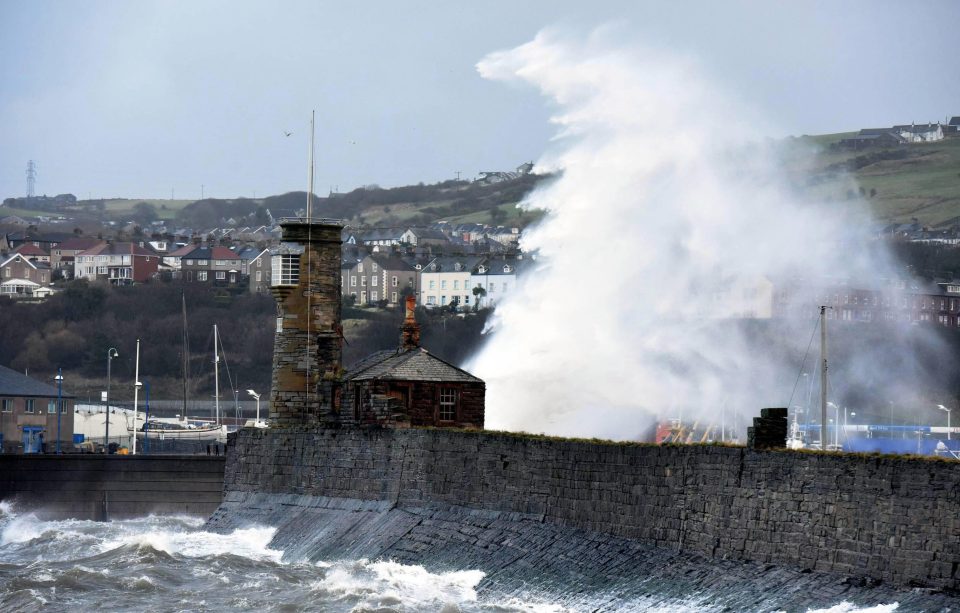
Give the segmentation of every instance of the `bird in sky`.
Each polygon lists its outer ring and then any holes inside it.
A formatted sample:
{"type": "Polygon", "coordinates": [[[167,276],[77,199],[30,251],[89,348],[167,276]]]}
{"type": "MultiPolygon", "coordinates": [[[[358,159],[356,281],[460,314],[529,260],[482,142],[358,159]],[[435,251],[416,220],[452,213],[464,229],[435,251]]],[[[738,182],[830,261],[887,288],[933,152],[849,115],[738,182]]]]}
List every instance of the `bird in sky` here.
{"type": "Polygon", "coordinates": [[[292,132],[290,132],[284,131],[285,138],[286,137],[288,137],[292,135],[292,132]]]}

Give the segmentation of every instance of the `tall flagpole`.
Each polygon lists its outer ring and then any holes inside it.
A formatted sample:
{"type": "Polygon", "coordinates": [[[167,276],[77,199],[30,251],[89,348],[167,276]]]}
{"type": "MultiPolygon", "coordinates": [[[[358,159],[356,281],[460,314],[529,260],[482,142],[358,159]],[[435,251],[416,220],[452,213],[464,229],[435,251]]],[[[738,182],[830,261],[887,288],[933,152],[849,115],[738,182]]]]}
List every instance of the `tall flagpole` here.
{"type": "Polygon", "coordinates": [[[306,218],[308,229],[308,240],[306,248],[306,268],[305,275],[307,291],[306,295],[307,301],[306,370],[306,382],[307,386],[306,393],[308,399],[312,397],[312,393],[315,388],[311,376],[311,327],[313,316],[311,304],[312,291],[310,290],[311,262],[311,252],[313,248],[312,239],[312,200],[314,188],[314,171],[315,165],[314,161],[315,149],[314,139],[315,111],[311,111],[310,142],[306,218]]]}

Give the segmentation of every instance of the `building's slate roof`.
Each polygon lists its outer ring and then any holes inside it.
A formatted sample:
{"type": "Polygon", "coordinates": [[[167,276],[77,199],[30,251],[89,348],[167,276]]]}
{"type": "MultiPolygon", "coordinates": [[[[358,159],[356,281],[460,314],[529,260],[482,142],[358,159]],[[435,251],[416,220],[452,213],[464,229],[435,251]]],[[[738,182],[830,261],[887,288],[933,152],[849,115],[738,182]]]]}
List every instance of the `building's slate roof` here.
{"type": "Polygon", "coordinates": [[[158,254],[151,249],[146,248],[130,242],[112,243],[105,242],[77,254],[78,255],[86,256],[105,255],[128,255],[151,256],[158,256],[158,254]]]}
{"type": "Polygon", "coordinates": [[[931,123],[927,124],[896,125],[893,129],[903,132],[918,133],[923,133],[936,131],[940,125],[935,123],[931,123]]]}
{"type": "Polygon", "coordinates": [[[14,250],[14,253],[18,253],[25,256],[48,256],[49,254],[47,251],[31,243],[26,243],[14,250]]]}
{"type": "Polygon", "coordinates": [[[377,253],[371,255],[370,258],[380,266],[382,270],[393,271],[412,271],[414,267],[397,255],[377,253]]]}
{"type": "Polygon", "coordinates": [[[390,350],[378,352],[362,360],[353,366],[346,376],[347,381],[389,380],[402,381],[456,382],[465,383],[483,383],[482,380],[432,355],[423,348],[406,351],[390,350]]]}
{"type": "Polygon", "coordinates": [[[92,248],[102,242],[101,240],[94,238],[75,237],[67,240],[59,244],[57,248],[63,251],[73,250],[74,251],[82,251],[92,248]]]}
{"type": "Polygon", "coordinates": [[[219,246],[213,247],[197,247],[187,254],[181,256],[182,259],[215,260],[237,260],[241,259],[239,255],[228,248],[219,246]]]}
{"type": "MultiPolygon", "coordinates": [[[[51,397],[56,398],[58,394],[57,388],[46,384],[6,367],[0,365],[0,396],[7,397],[51,397]]],[[[64,393],[63,398],[75,398],[71,394],[64,393]]]]}

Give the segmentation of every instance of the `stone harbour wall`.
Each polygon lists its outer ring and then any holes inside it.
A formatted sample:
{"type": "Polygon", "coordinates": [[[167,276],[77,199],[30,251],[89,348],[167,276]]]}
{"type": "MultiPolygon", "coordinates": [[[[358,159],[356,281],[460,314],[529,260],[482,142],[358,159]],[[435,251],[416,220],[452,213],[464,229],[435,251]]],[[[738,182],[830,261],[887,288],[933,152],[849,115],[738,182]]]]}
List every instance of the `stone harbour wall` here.
{"type": "MultiPolygon", "coordinates": [[[[409,521],[408,532],[384,534],[379,549],[370,544],[378,539],[375,519],[362,533],[369,547],[359,553],[382,550],[425,529],[422,516],[441,512],[466,517],[489,517],[572,531],[582,536],[591,534],[716,559],[783,565],[904,586],[921,586],[952,591],[960,589],[960,463],[911,458],[753,450],[715,446],[654,446],[551,439],[487,432],[423,430],[304,429],[241,430],[231,442],[225,474],[225,501],[211,520],[212,527],[237,525],[239,518],[253,519],[272,505],[286,514],[297,505],[351,509],[354,523],[359,509],[377,516],[402,511],[403,520],[391,520],[392,530],[409,521]]],[[[483,538],[483,530],[461,529],[448,535],[476,551],[483,538]]],[[[319,544],[324,523],[317,514],[309,522],[319,544]]]]}

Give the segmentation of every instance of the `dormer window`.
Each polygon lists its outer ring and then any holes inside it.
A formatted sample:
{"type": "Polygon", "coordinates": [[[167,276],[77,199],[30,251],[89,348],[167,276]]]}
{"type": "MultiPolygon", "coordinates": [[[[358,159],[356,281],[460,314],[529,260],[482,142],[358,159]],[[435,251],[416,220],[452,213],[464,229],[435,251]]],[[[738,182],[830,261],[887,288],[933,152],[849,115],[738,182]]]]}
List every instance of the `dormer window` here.
{"type": "Polygon", "coordinates": [[[462,264],[458,263],[455,263],[454,270],[456,271],[460,271],[462,268],[462,264]]]}
{"type": "Polygon", "coordinates": [[[480,267],[479,265],[478,272],[480,274],[485,274],[486,272],[486,267],[482,265],[480,267]]]}
{"type": "Polygon", "coordinates": [[[510,273],[512,269],[511,268],[509,265],[504,265],[503,270],[504,273],[510,273]]]}

